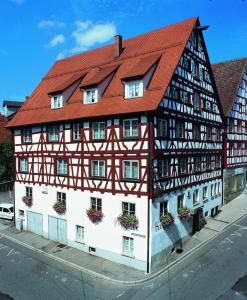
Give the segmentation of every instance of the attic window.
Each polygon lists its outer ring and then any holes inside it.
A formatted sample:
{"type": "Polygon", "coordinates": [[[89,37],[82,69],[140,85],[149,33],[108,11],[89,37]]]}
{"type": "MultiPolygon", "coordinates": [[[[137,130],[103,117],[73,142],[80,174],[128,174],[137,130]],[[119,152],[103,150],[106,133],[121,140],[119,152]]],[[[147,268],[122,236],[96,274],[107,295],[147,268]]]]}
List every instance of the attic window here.
{"type": "Polygon", "coordinates": [[[51,99],[51,108],[54,109],[58,109],[63,107],[63,99],[62,95],[57,95],[59,96],[53,96],[51,99]]]}
{"type": "Polygon", "coordinates": [[[84,104],[90,104],[97,103],[98,101],[98,90],[96,89],[88,89],[84,90],[84,104]]]}
{"type": "Polygon", "coordinates": [[[141,80],[137,80],[139,81],[134,81],[126,82],[125,85],[125,98],[133,98],[142,97],[143,95],[143,81],[141,80]]]}

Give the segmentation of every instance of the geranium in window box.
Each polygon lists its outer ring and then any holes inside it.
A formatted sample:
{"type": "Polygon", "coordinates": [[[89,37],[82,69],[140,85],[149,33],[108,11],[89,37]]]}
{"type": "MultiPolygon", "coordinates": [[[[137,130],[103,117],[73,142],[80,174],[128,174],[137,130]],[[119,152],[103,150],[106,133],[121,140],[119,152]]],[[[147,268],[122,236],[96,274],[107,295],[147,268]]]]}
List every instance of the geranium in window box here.
{"type": "Polygon", "coordinates": [[[138,220],[136,216],[134,215],[127,214],[123,214],[119,216],[118,217],[117,219],[121,226],[127,229],[134,229],[138,228],[139,221],[138,220]]]}
{"type": "Polygon", "coordinates": [[[98,222],[102,221],[103,215],[102,211],[97,210],[92,208],[91,208],[87,210],[87,215],[90,220],[94,223],[98,223],[98,222]]]}
{"type": "Polygon", "coordinates": [[[163,228],[165,227],[169,227],[174,221],[174,220],[173,216],[169,213],[167,213],[165,214],[160,217],[160,221],[163,228]]]}
{"type": "Polygon", "coordinates": [[[62,202],[59,201],[57,202],[53,205],[53,209],[60,215],[65,214],[66,210],[66,202],[62,201],[62,202]]]}
{"type": "Polygon", "coordinates": [[[25,204],[29,207],[31,207],[33,205],[33,201],[32,196],[24,196],[22,199],[25,204]]]}
{"type": "Polygon", "coordinates": [[[190,209],[189,209],[186,207],[181,207],[179,208],[178,209],[178,214],[180,219],[187,219],[190,215],[190,209]]]}

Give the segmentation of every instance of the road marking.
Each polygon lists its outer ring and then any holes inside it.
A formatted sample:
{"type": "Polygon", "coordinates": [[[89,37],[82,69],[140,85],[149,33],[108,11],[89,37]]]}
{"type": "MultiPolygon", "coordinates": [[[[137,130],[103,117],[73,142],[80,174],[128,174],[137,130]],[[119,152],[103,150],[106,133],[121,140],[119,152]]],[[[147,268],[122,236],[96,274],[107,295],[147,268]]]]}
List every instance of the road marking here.
{"type": "Polygon", "coordinates": [[[235,231],[235,232],[231,234],[231,236],[235,236],[242,237],[242,234],[237,231],[235,231]]]}
{"type": "Polygon", "coordinates": [[[7,256],[19,254],[19,252],[14,250],[15,249],[11,249],[7,255],[7,256]]]}
{"type": "Polygon", "coordinates": [[[233,241],[229,238],[228,238],[223,239],[227,241],[231,244],[233,244],[233,241]]]}
{"type": "Polygon", "coordinates": [[[116,298],[118,298],[125,294],[125,291],[123,291],[123,292],[116,296],[116,298]]]}
{"type": "Polygon", "coordinates": [[[235,224],[232,224],[240,228],[241,229],[246,230],[247,228],[247,226],[244,226],[233,223],[235,224]]]}
{"type": "Polygon", "coordinates": [[[8,246],[1,244],[0,245],[0,250],[7,248],[8,248],[8,246]]]}

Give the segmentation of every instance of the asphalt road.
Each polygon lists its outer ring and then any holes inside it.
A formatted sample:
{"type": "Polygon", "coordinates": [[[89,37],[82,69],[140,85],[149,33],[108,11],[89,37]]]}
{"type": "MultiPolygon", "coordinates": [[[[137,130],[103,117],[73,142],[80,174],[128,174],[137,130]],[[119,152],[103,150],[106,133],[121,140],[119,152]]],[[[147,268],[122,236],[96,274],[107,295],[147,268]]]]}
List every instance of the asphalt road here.
{"type": "Polygon", "coordinates": [[[69,300],[80,299],[134,299],[138,300],[147,299],[153,300],[158,299],[186,300],[217,299],[224,300],[247,299],[247,216],[231,226],[217,238],[173,267],[169,271],[150,281],[136,286],[126,286],[114,284],[82,273],[23,247],[4,238],[0,237],[0,300],[11,299],[17,300],[50,299],[69,300]]]}

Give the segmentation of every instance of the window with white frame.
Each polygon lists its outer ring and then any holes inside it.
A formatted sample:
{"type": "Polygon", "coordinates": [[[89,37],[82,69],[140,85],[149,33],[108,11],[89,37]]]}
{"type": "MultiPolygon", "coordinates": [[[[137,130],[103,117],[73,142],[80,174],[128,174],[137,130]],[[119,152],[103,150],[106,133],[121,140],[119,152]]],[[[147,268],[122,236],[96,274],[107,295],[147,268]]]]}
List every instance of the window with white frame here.
{"type": "Polygon", "coordinates": [[[125,84],[125,98],[131,98],[142,97],[143,95],[143,81],[139,80],[135,81],[127,82],[125,84]]]}
{"type": "Polygon", "coordinates": [[[186,174],[187,172],[187,159],[185,158],[179,158],[178,161],[178,174],[181,175],[186,174]]]}
{"type": "Polygon", "coordinates": [[[183,65],[185,70],[191,72],[191,59],[187,57],[184,57],[183,61],[183,65]]]}
{"type": "Polygon", "coordinates": [[[169,176],[169,164],[168,159],[161,159],[163,160],[159,160],[159,176],[161,177],[165,177],[169,176]]]}
{"type": "Polygon", "coordinates": [[[218,182],[217,187],[217,194],[220,195],[221,193],[221,186],[220,182],[218,182]]]}
{"type": "Polygon", "coordinates": [[[215,183],[214,186],[214,193],[216,197],[217,194],[217,183],[215,183]]]}
{"type": "Polygon", "coordinates": [[[53,96],[51,99],[51,108],[54,109],[62,108],[63,106],[63,99],[62,95],[57,95],[59,96],[53,96]]]}
{"type": "Polygon", "coordinates": [[[123,179],[133,179],[138,180],[139,178],[139,172],[138,167],[139,169],[139,162],[137,161],[128,160],[124,161],[123,162],[123,179]]]}
{"type": "Polygon", "coordinates": [[[92,167],[91,172],[91,173],[93,177],[105,177],[105,161],[101,160],[93,160],[92,162],[91,169],[92,167]]]}
{"type": "Polygon", "coordinates": [[[220,157],[221,156],[217,155],[215,157],[215,168],[220,168],[220,157]]]}
{"type": "Polygon", "coordinates": [[[199,111],[201,110],[200,98],[200,94],[198,92],[194,92],[193,97],[193,106],[194,110],[199,111]]]}
{"type": "Polygon", "coordinates": [[[105,122],[93,122],[92,125],[92,138],[95,140],[102,139],[100,140],[105,139],[105,122]]]}
{"type": "Polygon", "coordinates": [[[209,199],[208,198],[208,187],[206,186],[204,187],[203,188],[203,200],[209,199]]]}
{"type": "Polygon", "coordinates": [[[78,123],[74,123],[76,124],[72,124],[72,139],[73,141],[77,141],[81,140],[81,125],[78,123]]]}
{"type": "Polygon", "coordinates": [[[214,198],[215,193],[214,190],[214,184],[211,184],[211,198],[214,198]]]}
{"type": "Polygon", "coordinates": [[[20,159],[20,172],[25,173],[29,172],[28,171],[28,160],[27,158],[24,158],[20,159]]]}
{"type": "Polygon", "coordinates": [[[215,131],[215,140],[219,142],[221,141],[221,130],[218,128],[216,128],[215,131]]]}
{"type": "Polygon", "coordinates": [[[160,202],[160,217],[163,216],[168,213],[168,201],[163,201],[165,202],[160,202]]]}
{"type": "Polygon", "coordinates": [[[212,128],[208,126],[206,128],[206,136],[207,140],[210,140],[208,141],[212,140],[212,128]]]}
{"type": "Polygon", "coordinates": [[[178,87],[174,86],[171,86],[171,94],[170,95],[173,100],[179,100],[180,95],[180,91],[179,91],[178,87]]]}
{"type": "Polygon", "coordinates": [[[200,172],[201,170],[201,157],[200,156],[196,156],[195,158],[194,156],[194,171],[196,172],[200,172]]]}
{"type": "Polygon", "coordinates": [[[212,156],[208,155],[206,157],[206,170],[210,170],[211,168],[211,157],[212,156]]]}
{"type": "Polygon", "coordinates": [[[97,103],[98,101],[98,90],[96,89],[86,89],[88,90],[84,90],[84,104],[90,104],[97,103]]]}
{"type": "Polygon", "coordinates": [[[185,126],[184,122],[180,121],[177,121],[176,124],[176,129],[175,127],[176,131],[176,138],[184,138],[185,130],[185,126]]]}
{"type": "Polygon", "coordinates": [[[96,210],[98,211],[102,211],[102,200],[101,198],[91,197],[91,208],[96,210]]]}
{"type": "Polygon", "coordinates": [[[32,187],[26,187],[26,196],[28,197],[32,197],[32,187]]]}
{"type": "Polygon", "coordinates": [[[138,119],[127,119],[129,120],[124,120],[123,123],[123,136],[127,138],[132,137],[138,137],[138,119]]]}
{"type": "Polygon", "coordinates": [[[196,205],[199,201],[199,193],[198,189],[197,189],[193,191],[193,205],[196,205]]]}
{"type": "Polygon", "coordinates": [[[32,129],[23,129],[22,133],[22,137],[23,143],[31,143],[32,141],[32,129]]]}
{"type": "Polygon", "coordinates": [[[76,242],[83,243],[84,243],[84,227],[82,226],[76,225],[76,242]]]}
{"type": "Polygon", "coordinates": [[[200,138],[200,125],[194,124],[193,125],[193,140],[199,140],[200,138]]]}
{"type": "Polygon", "coordinates": [[[134,239],[130,237],[123,236],[123,254],[130,256],[133,256],[134,254],[134,239]]]}
{"type": "Polygon", "coordinates": [[[66,193],[61,192],[57,192],[57,202],[65,203],[66,201],[66,193]]]}
{"type": "Polygon", "coordinates": [[[123,215],[135,215],[135,205],[134,203],[126,202],[122,202],[122,211],[123,215]]]}
{"type": "Polygon", "coordinates": [[[182,195],[178,195],[177,200],[177,210],[178,212],[179,208],[182,208],[184,205],[184,194],[180,194],[182,195]]]}
{"type": "Polygon", "coordinates": [[[168,137],[168,120],[164,119],[158,119],[157,124],[157,135],[160,137],[168,137]]]}
{"type": "Polygon", "coordinates": [[[188,104],[189,103],[190,103],[191,98],[191,94],[187,91],[181,91],[180,93],[181,101],[188,104]]]}
{"type": "Polygon", "coordinates": [[[59,139],[59,126],[57,125],[53,126],[48,127],[48,141],[53,142],[58,141],[59,139]]]}
{"type": "Polygon", "coordinates": [[[58,159],[56,160],[57,166],[57,175],[68,175],[68,163],[67,159],[58,159]]]}

